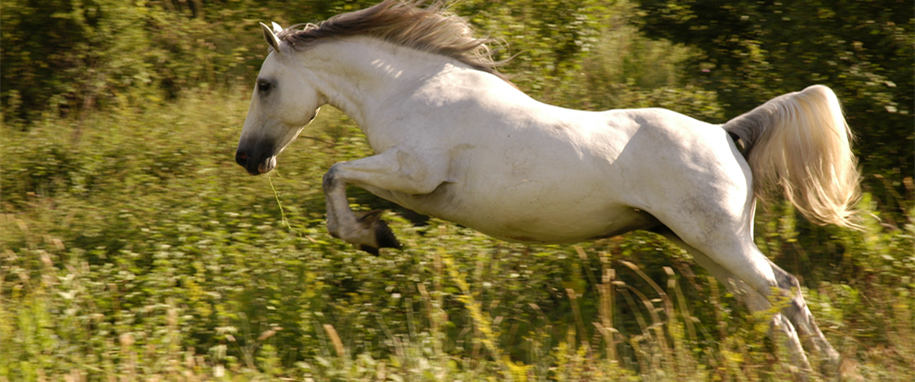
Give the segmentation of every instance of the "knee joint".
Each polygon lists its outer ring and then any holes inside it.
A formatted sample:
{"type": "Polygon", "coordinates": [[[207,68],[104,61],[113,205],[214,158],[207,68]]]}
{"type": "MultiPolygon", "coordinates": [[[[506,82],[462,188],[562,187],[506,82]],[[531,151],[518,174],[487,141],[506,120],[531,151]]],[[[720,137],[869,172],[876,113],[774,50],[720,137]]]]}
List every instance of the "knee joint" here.
{"type": "Polygon", "coordinates": [[[800,290],[800,284],[798,279],[794,276],[784,271],[777,275],[777,283],[779,288],[790,291],[793,290],[799,292],[800,290]]]}
{"type": "Polygon", "coordinates": [[[327,191],[334,187],[336,183],[336,172],[338,171],[336,165],[333,165],[324,175],[322,179],[322,185],[325,191],[327,191]]]}

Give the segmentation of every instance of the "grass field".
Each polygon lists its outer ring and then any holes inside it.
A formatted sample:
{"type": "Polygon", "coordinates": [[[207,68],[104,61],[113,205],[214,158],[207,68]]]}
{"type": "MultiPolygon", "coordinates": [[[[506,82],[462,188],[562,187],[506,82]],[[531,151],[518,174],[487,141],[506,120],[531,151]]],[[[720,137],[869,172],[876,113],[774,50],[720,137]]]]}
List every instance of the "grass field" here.
{"type": "MultiPolygon", "coordinates": [[[[359,209],[381,209],[406,249],[372,256],[355,250],[326,234],[321,176],[332,163],[370,153],[356,126],[338,111],[328,108],[279,159],[279,169],[270,176],[249,177],[232,159],[250,90],[190,92],[173,102],[121,107],[70,118],[48,116],[30,123],[29,130],[10,125],[0,128],[4,167],[0,180],[0,380],[295,380],[426,381],[527,380],[778,381],[792,378],[783,350],[766,336],[767,316],[747,312],[681,250],[652,234],[642,232],[574,246],[529,246],[502,242],[441,220],[420,218],[354,188],[349,192],[359,209]]],[[[807,225],[785,204],[772,204],[757,217],[757,243],[773,260],[802,279],[810,306],[826,335],[843,356],[841,375],[849,381],[912,381],[915,377],[915,212],[911,188],[898,199],[909,208],[905,218],[882,216],[866,194],[861,204],[866,230],[859,232],[807,225]]]]}

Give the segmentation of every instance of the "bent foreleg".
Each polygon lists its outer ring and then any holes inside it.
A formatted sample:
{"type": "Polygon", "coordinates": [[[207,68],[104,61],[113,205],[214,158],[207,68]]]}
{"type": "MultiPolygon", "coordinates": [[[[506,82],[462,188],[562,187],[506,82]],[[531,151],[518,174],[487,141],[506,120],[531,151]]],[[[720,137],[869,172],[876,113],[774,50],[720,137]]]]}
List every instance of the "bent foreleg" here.
{"type": "Polygon", "coordinates": [[[385,222],[379,218],[380,211],[356,213],[350,208],[346,195],[346,185],[351,184],[362,187],[408,194],[428,194],[444,181],[444,171],[447,167],[400,149],[395,148],[373,156],[352,161],[334,164],[324,176],[323,185],[326,197],[327,225],[330,234],[352,244],[370,253],[377,254],[379,248],[400,248],[400,244],[385,222]]]}

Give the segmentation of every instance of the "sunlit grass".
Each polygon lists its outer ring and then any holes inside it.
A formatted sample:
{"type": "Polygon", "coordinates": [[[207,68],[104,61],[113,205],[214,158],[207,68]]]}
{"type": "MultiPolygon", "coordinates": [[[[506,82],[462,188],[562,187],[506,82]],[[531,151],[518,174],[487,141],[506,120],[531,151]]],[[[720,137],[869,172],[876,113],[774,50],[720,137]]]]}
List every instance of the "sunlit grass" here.
{"type": "MultiPolygon", "coordinates": [[[[780,348],[766,337],[767,317],[748,313],[680,249],[651,234],[639,233],[577,246],[526,246],[501,242],[434,218],[419,226],[401,217],[396,207],[352,189],[357,208],[393,208],[386,216],[407,248],[373,257],[357,251],[325,234],[320,178],[331,163],[370,153],[354,126],[336,110],[328,109],[280,159],[280,168],[271,178],[247,176],[231,159],[246,104],[243,96],[211,93],[185,97],[178,103],[92,115],[82,120],[48,118],[25,133],[5,130],[2,214],[0,222],[0,378],[8,380],[113,379],[226,379],[279,378],[327,380],[782,380],[792,376],[780,348]]],[[[760,244],[779,261],[790,261],[803,250],[811,268],[798,274],[820,281],[806,293],[825,333],[844,355],[843,373],[852,380],[907,380],[913,358],[913,224],[897,229],[869,221],[866,232],[802,231],[791,210],[771,209],[760,215],[760,244]],[[817,263],[817,257],[838,266],[817,263]],[[824,234],[829,240],[809,241],[824,234]]]]}

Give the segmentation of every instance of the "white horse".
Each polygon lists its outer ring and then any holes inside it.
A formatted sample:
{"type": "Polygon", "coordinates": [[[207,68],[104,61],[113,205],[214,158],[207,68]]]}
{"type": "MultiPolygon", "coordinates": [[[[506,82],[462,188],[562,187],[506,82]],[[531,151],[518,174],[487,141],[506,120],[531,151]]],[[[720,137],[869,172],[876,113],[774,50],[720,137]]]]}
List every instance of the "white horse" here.
{"type": "Polygon", "coordinates": [[[276,167],[276,157],[299,133],[325,103],[339,108],[360,125],[376,155],[333,165],[323,178],[329,233],[374,254],[382,247],[400,247],[395,237],[376,213],[353,213],[348,203],[344,185],[353,184],[412,210],[462,224],[498,238],[522,242],[567,243],[611,236],[637,229],[658,231],[686,247],[700,264],[734,290],[752,310],[768,310],[772,293],[791,300],[772,320],[773,332],[782,332],[798,366],[810,368],[800,338],[834,364],[839,357],[818,328],[803,299],[797,279],[768,260],[752,241],[755,197],[772,188],[780,188],[802,213],[817,222],[850,226],[851,208],[858,191],[856,160],[850,150],[850,135],[835,94],[827,87],[818,85],[776,98],[724,124],[706,123],[666,109],[631,109],[596,112],[572,110],[535,101],[498,75],[484,40],[472,37],[468,23],[434,5],[423,9],[410,3],[388,0],[370,8],[333,17],[325,22],[284,28],[261,26],[271,50],[259,73],[235,159],[252,174],[263,174],[276,167]]]}

